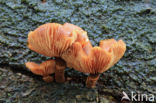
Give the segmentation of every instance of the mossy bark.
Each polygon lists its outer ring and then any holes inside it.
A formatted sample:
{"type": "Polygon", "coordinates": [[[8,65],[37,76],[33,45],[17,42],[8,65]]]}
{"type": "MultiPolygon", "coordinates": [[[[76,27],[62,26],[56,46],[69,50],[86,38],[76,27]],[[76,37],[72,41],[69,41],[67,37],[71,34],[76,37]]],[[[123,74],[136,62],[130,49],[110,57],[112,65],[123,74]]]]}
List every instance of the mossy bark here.
{"type": "MultiPolygon", "coordinates": [[[[155,13],[156,2],[153,0],[136,1],[130,0],[88,0],[90,1],[82,0],[71,0],[64,2],[61,0],[56,1],[46,0],[46,3],[44,3],[40,0],[0,0],[0,66],[7,66],[16,68],[20,68],[19,71],[25,68],[24,63],[28,61],[32,61],[39,62],[46,60],[48,58],[31,51],[27,47],[27,34],[32,30],[43,24],[49,22],[53,22],[62,23],[68,22],[72,23],[81,27],[88,32],[89,38],[93,45],[98,45],[99,41],[103,39],[113,38],[118,39],[122,39],[126,42],[127,46],[126,52],[124,56],[117,64],[101,75],[97,87],[101,94],[107,92],[113,95],[121,96],[123,90],[128,93],[129,95],[131,91],[139,91],[143,93],[149,93],[156,94],[155,84],[156,80],[155,76],[156,70],[156,50],[155,46],[156,42],[156,11],[155,13]]],[[[75,71],[67,68],[66,75],[76,79],[73,84],[77,81],[81,84],[85,82],[85,74],[75,71]]]]}

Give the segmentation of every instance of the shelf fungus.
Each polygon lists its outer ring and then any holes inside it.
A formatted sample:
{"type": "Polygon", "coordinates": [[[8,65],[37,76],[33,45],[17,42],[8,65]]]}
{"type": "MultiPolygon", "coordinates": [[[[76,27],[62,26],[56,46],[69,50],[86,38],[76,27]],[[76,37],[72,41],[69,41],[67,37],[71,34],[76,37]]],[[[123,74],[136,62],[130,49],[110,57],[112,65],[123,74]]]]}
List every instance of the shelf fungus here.
{"type": "Polygon", "coordinates": [[[26,67],[28,68],[35,74],[43,76],[43,80],[47,81],[48,82],[53,80],[53,78],[49,76],[51,75],[49,74],[55,73],[55,78],[56,82],[62,83],[65,82],[64,71],[65,68],[68,67],[73,68],[78,71],[86,73],[90,73],[89,74],[86,81],[86,86],[89,88],[94,88],[96,85],[96,83],[99,78],[100,74],[104,72],[110,68],[121,59],[121,58],[124,54],[126,49],[126,44],[121,40],[108,39],[104,40],[101,41],[99,46],[97,46],[93,47],[90,42],[87,35],[87,32],[75,25],[68,23],[63,24],[63,25],[55,23],[49,23],[41,26],[36,29],[28,34],[28,48],[29,48],[34,51],[45,56],[51,57],[55,57],[55,60],[49,60],[44,62],[40,64],[37,64],[33,62],[28,62],[26,63],[26,67]]]}
{"type": "MultiPolygon", "coordinates": [[[[69,23],[66,23],[63,25],[55,23],[48,23],[38,27],[38,28],[28,34],[28,48],[36,52],[45,56],[51,57],[55,57],[56,66],[55,67],[55,78],[56,82],[60,82],[61,83],[65,81],[64,74],[64,70],[66,66],[65,60],[61,59],[62,54],[69,49],[71,45],[75,42],[79,42],[88,41],[87,32],[84,31],[84,30],[77,26],[69,23]]],[[[33,73],[44,76],[42,73],[36,73],[36,70],[41,69],[43,69],[43,70],[39,72],[45,71],[51,71],[46,69],[52,69],[50,68],[46,68],[46,66],[43,68],[42,65],[37,65],[35,63],[31,62],[27,62],[29,63],[26,63],[27,68],[31,70],[33,73]],[[36,67],[34,70],[34,66],[36,65],[36,67]],[[41,66],[42,68],[39,67],[41,66]]],[[[43,79],[46,81],[44,78],[43,79]]]]}

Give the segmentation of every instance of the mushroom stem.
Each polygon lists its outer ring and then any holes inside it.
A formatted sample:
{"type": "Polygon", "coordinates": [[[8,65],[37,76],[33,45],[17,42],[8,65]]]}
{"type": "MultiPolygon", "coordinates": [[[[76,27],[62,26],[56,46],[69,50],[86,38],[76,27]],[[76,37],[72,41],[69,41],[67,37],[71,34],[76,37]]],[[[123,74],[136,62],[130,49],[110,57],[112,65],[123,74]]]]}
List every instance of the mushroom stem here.
{"type": "Polygon", "coordinates": [[[54,78],[52,76],[46,75],[48,76],[43,76],[43,78],[42,79],[47,82],[52,82],[54,78]]]}
{"type": "Polygon", "coordinates": [[[86,86],[89,88],[95,88],[97,80],[99,79],[100,74],[99,73],[97,74],[90,74],[87,78],[86,82],[86,86]]]}
{"type": "Polygon", "coordinates": [[[64,71],[65,67],[66,69],[66,64],[64,60],[60,58],[56,58],[56,64],[55,77],[56,82],[61,83],[65,82],[64,71]]]}
{"type": "Polygon", "coordinates": [[[47,0],[42,0],[42,3],[45,3],[46,1],[47,0]]]}

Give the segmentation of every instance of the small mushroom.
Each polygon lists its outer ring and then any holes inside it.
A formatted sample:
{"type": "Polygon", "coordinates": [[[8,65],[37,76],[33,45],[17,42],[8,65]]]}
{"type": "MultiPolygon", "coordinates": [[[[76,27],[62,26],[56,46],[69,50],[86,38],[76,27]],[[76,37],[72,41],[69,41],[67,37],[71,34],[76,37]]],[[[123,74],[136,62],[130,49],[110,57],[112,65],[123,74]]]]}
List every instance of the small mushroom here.
{"type": "Polygon", "coordinates": [[[47,0],[42,0],[42,3],[45,3],[46,1],[47,0]]]}
{"type": "Polygon", "coordinates": [[[82,44],[82,43],[77,42],[73,43],[72,47],[66,51],[67,52],[63,54],[62,57],[66,62],[67,64],[67,66],[71,67],[81,72],[88,73],[90,74],[87,79],[86,82],[86,86],[89,88],[94,88],[96,84],[96,82],[99,78],[100,74],[106,71],[107,70],[120,60],[120,58],[124,55],[126,48],[126,47],[125,43],[121,40],[117,41],[113,39],[106,39],[108,40],[103,40],[100,42],[100,46],[92,47],[90,43],[91,42],[86,42],[82,44]]]}
{"type": "Polygon", "coordinates": [[[30,69],[34,74],[43,76],[43,80],[47,82],[49,82],[53,81],[53,77],[52,77],[49,75],[55,72],[55,68],[56,64],[55,60],[47,60],[47,61],[40,63],[42,64],[37,64],[33,62],[28,62],[26,63],[26,67],[30,69]]]}
{"type": "MultiPolygon", "coordinates": [[[[55,57],[56,59],[56,63],[55,76],[56,82],[63,82],[65,81],[64,74],[64,70],[66,66],[66,64],[64,60],[60,58],[63,53],[69,48],[70,48],[72,44],[76,41],[83,42],[83,40],[88,40],[87,34],[84,30],[77,26],[69,23],[66,23],[63,25],[55,23],[48,23],[43,25],[42,25],[38,27],[38,28],[33,31],[31,31],[28,35],[28,48],[36,52],[45,56],[51,57],[55,57]]],[[[30,66],[26,66],[30,69],[31,69],[30,66]]]]}

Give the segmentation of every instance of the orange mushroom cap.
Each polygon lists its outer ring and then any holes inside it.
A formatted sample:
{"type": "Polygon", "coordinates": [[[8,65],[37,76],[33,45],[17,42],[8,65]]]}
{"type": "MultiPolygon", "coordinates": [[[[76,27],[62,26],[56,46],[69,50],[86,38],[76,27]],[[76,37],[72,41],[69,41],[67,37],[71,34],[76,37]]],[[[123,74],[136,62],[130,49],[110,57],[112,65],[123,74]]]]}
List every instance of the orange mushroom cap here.
{"type": "Polygon", "coordinates": [[[77,36],[76,40],[74,41],[77,42],[81,42],[79,43],[84,42],[90,41],[89,40],[87,34],[88,33],[81,28],[75,25],[68,23],[66,23],[62,26],[63,27],[58,30],[65,35],[71,35],[69,34],[73,31],[76,32],[77,36]]]}
{"type": "Polygon", "coordinates": [[[116,41],[113,39],[108,39],[100,42],[100,46],[98,47],[92,47],[90,43],[91,42],[87,42],[83,44],[78,43],[80,42],[73,43],[72,47],[68,50],[67,51],[62,57],[66,61],[68,66],[73,68],[81,72],[91,73],[93,74],[97,73],[101,73],[105,71],[114,65],[123,55],[125,53],[126,47],[125,43],[122,40],[116,41]]]}
{"type": "Polygon", "coordinates": [[[29,48],[34,51],[45,56],[54,57],[58,57],[71,46],[73,42],[78,41],[83,41],[83,39],[87,39],[88,40],[87,34],[84,30],[79,27],[72,24],[66,23],[63,25],[55,23],[48,23],[43,25],[38,27],[38,28],[33,31],[31,31],[28,35],[28,48],[29,48]]]}
{"type": "Polygon", "coordinates": [[[37,64],[33,62],[28,62],[25,64],[27,68],[33,72],[35,74],[43,76],[49,76],[47,75],[51,74],[55,72],[55,68],[56,64],[55,60],[48,60],[41,63],[42,64],[37,64]]]}
{"type": "Polygon", "coordinates": [[[112,49],[113,53],[113,59],[109,66],[110,67],[111,67],[121,59],[124,54],[126,50],[126,44],[121,40],[117,41],[113,39],[105,39],[107,40],[102,40],[100,43],[100,47],[103,49],[110,49],[108,48],[112,49]]]}

